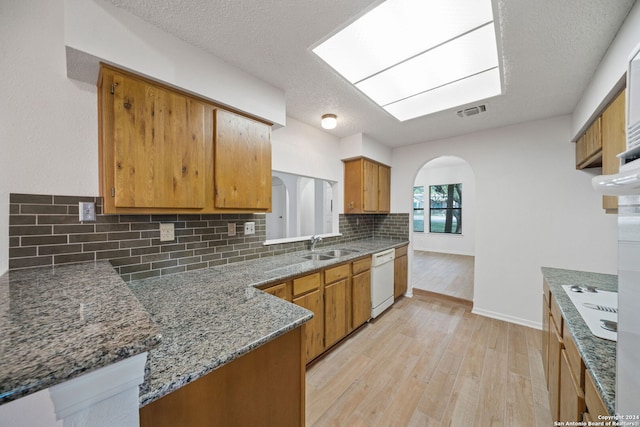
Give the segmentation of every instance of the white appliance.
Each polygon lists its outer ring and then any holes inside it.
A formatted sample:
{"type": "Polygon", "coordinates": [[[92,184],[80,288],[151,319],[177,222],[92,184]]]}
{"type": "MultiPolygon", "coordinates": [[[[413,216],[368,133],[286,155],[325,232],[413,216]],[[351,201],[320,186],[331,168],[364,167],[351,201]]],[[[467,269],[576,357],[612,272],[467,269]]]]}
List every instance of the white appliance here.
{"type": "Polygon", "coordinates": [[[640,44],[630,57],[627,79],[627,150],[619,155],[621,162],[620,173],[608,176],[604,175],[593,178],[593,185],[596,190],[604,194],[619,196],[618,220],[618,312],[616,370],[616,411],[619,416],[640,416],[640,44]]]}
{"type": "Polygon", "coordinates": [[[371,270],[371,317],[375,318],[394,303],[394,269],[395,249],[390,249],[372,255],[371,270]]]}

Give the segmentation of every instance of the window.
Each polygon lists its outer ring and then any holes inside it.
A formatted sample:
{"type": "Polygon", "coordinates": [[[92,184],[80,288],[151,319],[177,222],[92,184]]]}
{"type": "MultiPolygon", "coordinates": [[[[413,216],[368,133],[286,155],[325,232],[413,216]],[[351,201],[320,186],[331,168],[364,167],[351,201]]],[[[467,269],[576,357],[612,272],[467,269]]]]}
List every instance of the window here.
{"type": "Polygon", "coordinates": [[[462,183],[456,184],[434,185],[429,187],[430,209],[429,219],[430,217],[429,231],[432,233],[442,233],[461,234],[462,228],[461,209],[461,191],[462,183]]]}
{"type": "Polygon", "coordinates": [[[415,186],[413,194],[413,232],[424,232],[424,186],[415,186]]]}

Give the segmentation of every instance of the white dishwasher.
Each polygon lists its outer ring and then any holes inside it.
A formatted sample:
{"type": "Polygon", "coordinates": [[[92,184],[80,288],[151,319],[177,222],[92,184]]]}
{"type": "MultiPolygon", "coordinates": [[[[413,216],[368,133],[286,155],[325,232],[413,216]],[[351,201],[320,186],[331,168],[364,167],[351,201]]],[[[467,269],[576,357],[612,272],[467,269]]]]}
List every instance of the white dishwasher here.
{"type": "Polygon", "coordinates": [[[372,255],[371,270],[371,317],[375,318],[394,303],[394,269],[395,249],[390,249],[372,255]]]}

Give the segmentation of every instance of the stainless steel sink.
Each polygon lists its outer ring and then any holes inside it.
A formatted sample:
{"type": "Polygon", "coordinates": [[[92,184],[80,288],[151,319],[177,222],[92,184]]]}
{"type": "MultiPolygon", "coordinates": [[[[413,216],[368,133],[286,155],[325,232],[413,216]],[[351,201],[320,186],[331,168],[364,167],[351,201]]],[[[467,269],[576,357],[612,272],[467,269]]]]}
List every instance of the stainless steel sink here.
{"type": "Polygon", "coordinates": [[[303,255],[300,257],[310,260],[314,260],[318,261],[327,260],[333,259],[335,257],[328,254],[322,253],[313,253],[311,254],[303,255]]]}
{"type": "Polygon", "coordinates": [[[339,257],[347,255],[358,252],[360,251],[349,249],[335,249],[337,250],[332,250],[323,252],[323,254],[328,255],[332,257],[339,257]]]}

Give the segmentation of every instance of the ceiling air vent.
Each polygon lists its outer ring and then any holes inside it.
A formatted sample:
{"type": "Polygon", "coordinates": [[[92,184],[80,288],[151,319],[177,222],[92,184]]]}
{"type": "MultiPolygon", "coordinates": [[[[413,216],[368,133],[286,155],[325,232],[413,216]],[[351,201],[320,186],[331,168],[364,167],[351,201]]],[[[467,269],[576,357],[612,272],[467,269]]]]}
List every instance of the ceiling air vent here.
{"type": "Polygon", "coordinates": [[[486,111],[486,105],[478,105],[480,106],[476,106],[457,111],[457,115],[460,117],[466,117],[476,115],[486,111]]]}

